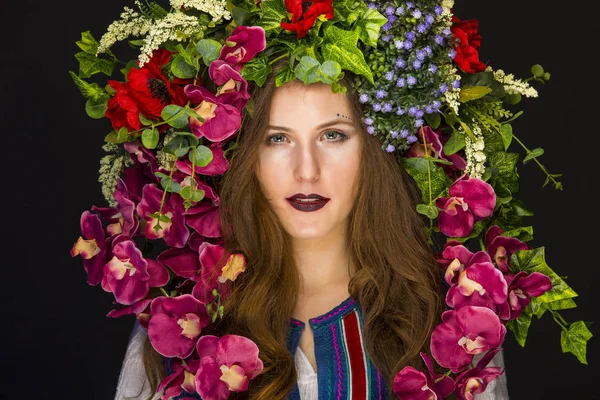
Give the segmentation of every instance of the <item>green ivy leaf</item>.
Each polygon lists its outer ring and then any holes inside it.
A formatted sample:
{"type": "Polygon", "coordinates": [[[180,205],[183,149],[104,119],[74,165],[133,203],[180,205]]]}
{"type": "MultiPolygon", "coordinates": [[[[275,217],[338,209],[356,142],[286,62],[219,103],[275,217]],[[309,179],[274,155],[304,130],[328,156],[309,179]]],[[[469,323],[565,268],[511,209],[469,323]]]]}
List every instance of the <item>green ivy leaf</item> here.
{"type": "Polygon", "coordinates": [[[349,25],[350,25],[358,19],[361,14],[364,15],[368,8],[364,2],[352,0],[344,0],[340,1],[333,1],[334,14],[334,18],[330,21],[334,22],[344,22],[349,25]]]}
{"type": "Polygon", "coordinates": [[[292,70],[289,65],[285,65],[287,66],[280,68],[277,72],[275,80],[276,84],[276,87],[279,87],[286,83],[295,79],[296,78],[295,74],[292,70]]]}
{"type": "Polygon", "coordinates": [[[361,17],[357,19],[352,29],[359,34],[359,39],[371,47],[376,48],[378,43],[380,28],[387,22],[387,18],[380,13],[374,8],[368,8],[361,17]]]}
{"type": "Polygon", "coordinates": [[[561,345],[563,353],[565,352],[569,352],[575,355],[580,362],[587,365],[586,355],[587,349],[587,341],[592,338],[592,334],[586,325],[583,321],[577,321],[569,326],[568,331],[561,331],[561,345]]]}
{"type": "Polygon", "coordinates": [[[200,145],[190,152],[188,158],[192,161],[195,166],[200,167],[204,167],[208,165],[213,159],[213,154],[210,148],[203,145],[200,145]]]}
{"type": "Polygon", "coordinates": [[[423,203],[428,204],[430,203],[430,191],[429,178],[431,175],[431,200],[434,200],[444,194],[452,183],[442,168],[422,157],[411,157],[407,158],[402,158],[402,161],[406,170],[416,182],[421,192],[423,203]]]}
{"type": "Polygon", "coordinates": [[[517,172],[516,165],[517,164],[519,155],[516,153],[508,153],[502,151],[491,153],[487,152],[487,158],[490,167],[495,168],[498,172],[497,176],[491,180],[495,181],[494,187],[500,182],[504,184],[511,194],[517,193],[519,190],[519,176],[517,172]]]}
{"type": "Polygon", "coordinates": [[[142,144],[148,149],[153,149],[157,146],[159,138],[159,134],[157,130],[155,129],[145,129],[142,134],[141,138],[142,140],[142,144]]]}
{"type": "Polygon", "coordinates": [[[163,120],[167,121],[170,126],[177,128],[182,128],[188,125],[188,117],[183,107],[173,104],[165,106],[161,112],[161,116],[163,120]]]}
{"type": "Polygon", "coordinates": [[[333,25],[328,25],[324,31],[324,42],[321,48],[323,57],[327,60],[337,61],[340,65],[342,69],[345,69],[366,77],[371,84],[374,84],[373,76],[370,68],[366,62],[363,54],[357,46],[358,36],[358,32],[348,31],[344,30],[333,25]]]}
{"type": "Polygon", "coordinates": [[[506,327],[512,331],[514,335],[517,342],[523,347],[525,346],[528,330],[531,323],[532,317],[531,302],[525,308],[521,314],[517,319],[511,320],[507,322],[506,327]]]}
{"type": "Polygon", "coordinates": [[[102,73],[108,76],[112,75],[115,65],[113,61],[96,57],[95,55],[84,52],[80,52],[75,54],[75,58],[79,61],[79,76],[83,78],[89,78],[94,75],[98,73],[102,73]]]}
{"type": "Polygon", "coordinates": [[[205,65],[209,66],[212,61],[218,59],[222,46],[218,41],[210,39],[200,39],[196,45],[196,50],[201,57],[205,65]]]}
{"type": "Polygon", "coordinates": [[[86,53],[94,55],[96,54],[99,44],[99,43],[93,36],[89,30],[81,33],[81,40],[76,42],[77,46],[86,53]]]}
{"type": "Polygon", "coordinates": [[[481,98],[492,91],[492,89],[488,87],[484,86],[467,86],[460,89],[459,97],[459,101],[462,103],[481,98]]]}
{"type": "Polygon", "coordinates": [[[512,126],[509,124],[503,124],[500,133],[504,147],[504,150],[507,150],[511,143],[513,137],[513,133],[512,126]]]}
{"type": "Polygon", "coordinates": [[[287,10],[284,1],[280,0],[263,0],[260,7],[263,14],[257,24],[265,30],[265,34],[269,37],[272,32],[281,32],[280,22],[288,20],[287,10]]]}
{"type": "Polygon", "coordinates": [[[541,156],[544,152],[543,148],[539,148],[539,147],[534,149],[529,153],[526,156],[523,160],[523,164],[525,164],[527,163],[534,158],[541,156]]]}
{"type": "Polygon", "coordinates": [[[107,96],[107,92],[101,87],[96,83],[89,83],[82,79],[73,72],[69,71],[71,77],[83,96],[88,99],[92,99],[95,101],[99,101],[107,96]]]}
{"type": "Polygon", "coordinates": [[[416,209],[419,213],[424,215],[433,220],[433,219],[437,218],[438,214],[438,210],[436,206],[435,205],[423,204],[421,203],[416,206],[416,209]]]}
{"type": "Polygon", "coordinates": [[[503,232],[502,235],[507,237],[514,238],[518,239],[524,242],[525,242],[529,241],[533,239],[533,227],[531,226],[524,226],[526,227],[521,227],[507,231],[503,232]]]}
{"type": "Polygon", "coordinates": [[[532,304],[532,309],[535,315],[540,319],[546,311],[549,310],[558,311],[556,310],[570,309],[578,306],[572,298],[558,300],[553,302],[545,303],[541,301],[537,298],[532,298],[531,302],[532,304]]]}
{"type": "Polygon", "coordinates": [[[268,61],[268,57],[255,57],[250,62],[246,63],[242,69],[241,74],[244,79],[254,81],[257,85],[262,87],[268,76],[272,72],[272,68],[268,61]]]}
{"type": "Polygon", "coordinates": [[[454,131],[448,140],[443,147],[443,151],[445,155],[450,155],[454,154],[462,149],[466,146],[464,134],[459,131],[454,131]]]}

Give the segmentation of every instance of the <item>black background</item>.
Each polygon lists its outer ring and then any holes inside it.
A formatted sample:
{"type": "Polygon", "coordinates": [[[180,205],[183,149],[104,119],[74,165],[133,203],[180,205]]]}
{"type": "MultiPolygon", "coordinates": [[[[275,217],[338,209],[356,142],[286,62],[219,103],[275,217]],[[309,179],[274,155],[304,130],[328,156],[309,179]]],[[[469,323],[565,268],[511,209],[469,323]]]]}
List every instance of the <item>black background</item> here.
{"type": "MultiPolygon", "coordinates": [[[[2,398],[112,399],[134,317],[111,319],[104,317],[111,308],[112,296],[98,287],[88,286],[80,258],[72,259],[68,252],[79,235],[79,215],[93,205],[105,205],[96,179],[104,136],[111,130],[108,120],[91,120],[84,111],[84,101],[67,72],[79,68],[74,55],[79,49],[75,44],[81,32],[89,29],[98,40],[110,22],[118,18],[124,4],[133,6],[133,2],[66,0],[55,2],[29,0],[3,4],[1,77],[2,181],[2,280],[0,294],[2,301],[2,398]]],[[[544,175],[534,163],[519,166],[522,184],[520,198],[537,214],[527,220],[534,228],[534,247],[545,246],[547,263],[579,293],[577,308],[561,312],[566,321],[595,321],[588,349],[588,366],[580,364],[572,354],[560,352],[560,328],[547,313],[540,321],[534,317],[525,349],[518,345],[509,331],[504,348],[510,399],[600,399],[597,387],[600,359],[597,327],[600,322],[594,290],[598,285],[597,197],[591,192],[598,183],[597,67],[589,58],[596,52],[598,35],[594,31],[596,11],[588,6],[594,2],[571,2],[550,6],[547,2],[458,0],[453,11],[462,19],[478,18],[483,39],[480,53],[482,61],[520,77],[529,77],[529,68],[538,62],[553,75],[547,85],[538,85],[539,99],[526,99],[520,106],[525,115],[513,123],[514,133],[531,148],[542,146],[546,151],[541,160],[551,173],[563,173],[564,192],[555,191],[550,185],[542,189],[544,175]]],[[[511,148],[523,154],[516,143],[511,148]]]]}

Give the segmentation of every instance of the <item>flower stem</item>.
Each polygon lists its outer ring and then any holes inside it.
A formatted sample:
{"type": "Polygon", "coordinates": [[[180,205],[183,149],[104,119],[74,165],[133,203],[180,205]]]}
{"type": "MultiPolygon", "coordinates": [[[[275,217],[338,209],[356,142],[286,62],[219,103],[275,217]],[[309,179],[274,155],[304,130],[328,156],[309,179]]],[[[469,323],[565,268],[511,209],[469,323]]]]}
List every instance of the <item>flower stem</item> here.
{"type": "MultiPolygon", "coordinates": [[[[538,165],[542,171],[546,174],[547,178],[551,180],[553,183],[556,189],[561,190],[562,190],[562,183],[557,181],[554,176],[555,175],[550,174],[544,166],[540,163],[538,159],[534,155],[533,159],[538,165]]],[[[514,140],[515,140],[524,148],[527,154],[531,154],[531,150],[528,149],[523,142],[518,139],[514,134],[512,136],[514,140]]]]}
{"type": "Polygon", "coordinates": [[[163,296],[170,297],[169,295],[163,287],[158,288],[160,289],[160,291],[165,295],[163,296]]]}
{"type": "Polygon", "coordinates": [[[558,325],[565,331],[569,330],[568,329],[568,325],[569,325],[562,317],[558,312],[553,310],[549,310],[552,314],[553,318],[558,325]]]}

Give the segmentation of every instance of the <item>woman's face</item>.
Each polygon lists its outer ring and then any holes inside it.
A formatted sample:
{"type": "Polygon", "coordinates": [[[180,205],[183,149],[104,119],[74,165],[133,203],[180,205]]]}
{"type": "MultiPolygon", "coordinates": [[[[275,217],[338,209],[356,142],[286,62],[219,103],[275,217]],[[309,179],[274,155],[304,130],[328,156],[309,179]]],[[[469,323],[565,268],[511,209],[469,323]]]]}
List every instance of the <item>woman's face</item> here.
{"type": "Polygon", "coordinates": [[[344,94],[333,94],[329,85],[318,83],[307,86],[300,82],[290,82],[275,90],[270,113],[270,122],[260,149],[257,176],[265,196],[288,234],[297,239],[322,237],[331,233],[342,232],[356,196],[361,146],[360,123],[354,120],[349,103],[344,94]],[[315,193],[326,199],[316,203],[303,203],[291,197],[298,194],[310,195],[315,193]]]}

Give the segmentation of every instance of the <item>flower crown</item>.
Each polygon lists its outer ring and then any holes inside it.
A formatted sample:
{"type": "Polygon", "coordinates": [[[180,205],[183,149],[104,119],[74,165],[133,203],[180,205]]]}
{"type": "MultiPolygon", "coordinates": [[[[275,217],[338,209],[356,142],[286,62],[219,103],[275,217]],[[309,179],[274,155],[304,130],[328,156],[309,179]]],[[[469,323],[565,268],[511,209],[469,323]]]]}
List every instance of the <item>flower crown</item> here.
{"type": "Polygon", "coordinates": [[[453,0],[373,3],[356,0],[231,0],[170,0],[169,11],[156,2],[135,1],[138,11],[127,7],[98,42],[88,30],[78,42],[79,73],[69,72],[86,100],[85,111],[93,119],[108,118],[114,129],[106,135],[99,180],[108,205],[83,212],[80,223],[82,234],[72,248],[71,256],[81,255],[90,285],[98,285],[113,294],[118,307],[107,314],[112,318],[133,314],[147,330],[151,344],[159,354],[179,360],[174,370],[159,386],[165,400],[183,391],[211,398],[228,391],[244,391],[263,368],[256,343],[239,335],[205,336],[201,330],[224,314],[221,301],[229,295],[229,284],[247,267],[243,254],[227,254],[219,243],[218,195],[212,180],[228,171],[230,154],[235,150],[243,117],[254,115],[248,83],[261,87],[271,73],[278,87],[291,80],[328,83],[334,93],[347,91],[340,83],[346,71],[353,73],[353,87],[364,107],[364,122],[369,133],[380,138],[382,151],[393,152],[420,189],[423,201],[416,208],[428,221],[429,243],[434,232],[446,236],[446,243],[437,258],[447,286],[446,309],[431,336],[431,357],[421,352],[428,372],[406,367],[396,375],[392,388],[399,399],[421,398],[423,389],[443,399],[453,393],[461,400],[480,392],[504,371],[486,365],[501,348],[508,328],[523,347],[532,317],[550,313],[561,329],[562,352],[572,352],[581,363],[586,363],[586,343],[592,335],[583,321],[567,323],[558,311],[575,307],[576,292],[546,264],[544,247],[529,247],[534,231],[522,219],[533,214],[519,198],[518,154],[508,150],[515,142],[527,152],[523,164],[534,160],[557,190],[562,190],[559,174],[550,174],[539,161],[543,148],[528,149],[513,132],[510,123],[522,113],[512,111],[523,97],[538,97],[530,82],[545,83],[551,76],[538,64],[531,68],[532,76],[522,80],[486,65],[477,58],[480,41],[477,19],[462,21],[452,13],[453,0]],[[110,49],[114,43],[130,38],[129,45],[139,50],[139,58],[124,63],[110,49]],[[100,73],[111,77],[115,72],[122,77],[103,87],[87,80],[100,73]],[[154,258],[149,255],[154,242],[164,243],[167,249],[154,258]],[[271,64],[285,57],[286,65],[274,72],[271,64]],[[433,361],[448,371],[440,376],[434,372],[433,361]],[[200,363],[200,355],[212,358],[212,363],[200,363]],[[215,365],[221,370],[209,372],[207,365],[215,365]],[[480,248],[474,252],[467,247],[473,243],[480,248]],[[484,355],[474,366],[473,356],[484,355]]]}

